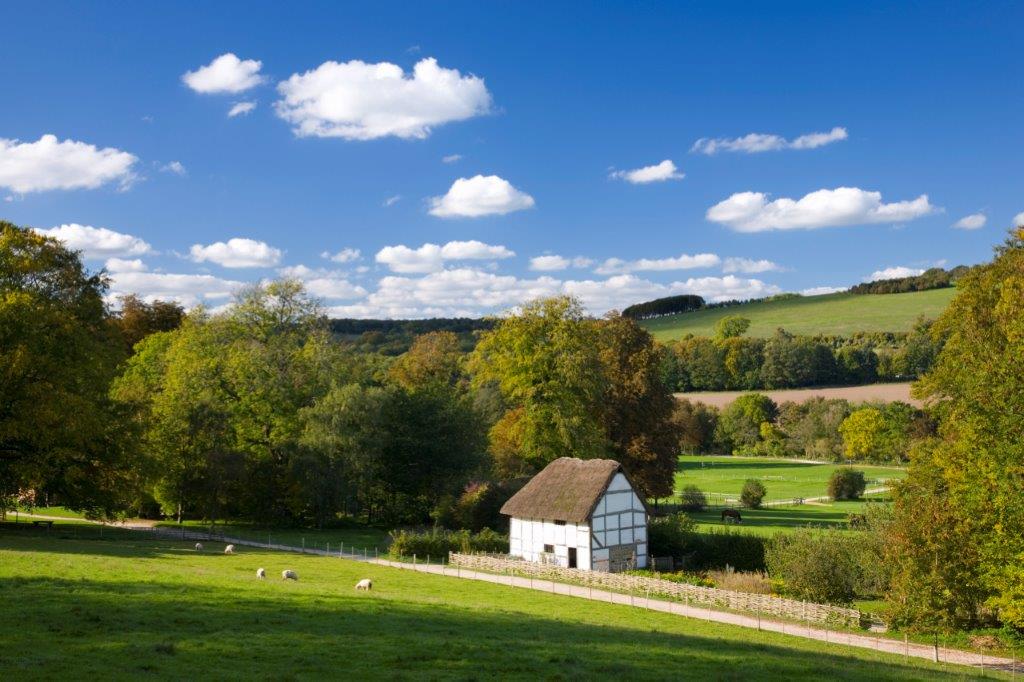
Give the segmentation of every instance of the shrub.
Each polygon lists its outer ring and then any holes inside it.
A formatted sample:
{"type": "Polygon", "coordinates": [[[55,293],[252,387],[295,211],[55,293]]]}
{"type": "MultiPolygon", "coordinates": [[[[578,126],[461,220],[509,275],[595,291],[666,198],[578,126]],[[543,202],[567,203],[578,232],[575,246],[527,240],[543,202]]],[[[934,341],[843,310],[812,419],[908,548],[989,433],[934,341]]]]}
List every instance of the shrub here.
{"type": "Polygon", "coordinates": [[[684,511],[703,511],[707,505],[707,496],[696,485],[686,485],[683,489],[680,495],[681,506],[684,511]]]}
{"type": "Polygon", "coordinates": [[[716,529],[708,532],[694,533],[691,554],[684,563],[684,568],[692,570],[724,569],[727,565],[739,571],[763,571],[766,567],[765,558],[767,545],[770,541],[768,538],[730,529],[716,529]]]}
{"type": "Polygon", "coordinates": [[[695,524],[691,518],[684,514],[680,513],[651,519],[648,529],[649,549],[651,557],[661,557],[670,556],[680,560],[692,551],[695,524]]]}
{"type": "Polygon", "coordinates": [[[706,575],[699,573],[681,572],[683,571],[663,573],[646,569],[625,570],[624,574],[660,579],[682,584],[686,584],[704,587],[715,587],[714,582],[706,575]]]}
{"type": "Polygon", "coordinates": [[[834,530],[825,531],[808,529],[800,529],[792,533],[776,536],[768,549],[766,558],[770,575],[782,581],[784,591],[794,597],[821,603],[850,604],[858,594],[866,579],[859,560],[863,556],[857,534],[853,535],[834,530]]]}
{"type": "Polygon", "coordinates": [[[744,484],[741,492],[740,499],[741,503],[746,507],[754,509],[759,508],[766,494],[766,490],[763,484],[757,479],[747,479],[744,484]]]}
{"type": "Polygon", "coordinates": [[[856,470],[850,467],[842,467],[835,470],[828,481],[828,494],[835,500],[856,500],[862,496],[866,487],[866,481],[863,471],[856,470]]]}
{"type": "Polygon", "coordinates": [[[453,531],[434,528],[428,531],[419,532],[404,530],[390,533],[392,539],[389,551],[390,555],[397,558],[416,556],[420,558],[433,557],[437,558],[446,557],[450,551],[468,553],[475,552],[504,553],[508,551],[508,536],[502,535],[488,528],[483,529],[480,533],[473,534],[465,530],[453,531]]]}

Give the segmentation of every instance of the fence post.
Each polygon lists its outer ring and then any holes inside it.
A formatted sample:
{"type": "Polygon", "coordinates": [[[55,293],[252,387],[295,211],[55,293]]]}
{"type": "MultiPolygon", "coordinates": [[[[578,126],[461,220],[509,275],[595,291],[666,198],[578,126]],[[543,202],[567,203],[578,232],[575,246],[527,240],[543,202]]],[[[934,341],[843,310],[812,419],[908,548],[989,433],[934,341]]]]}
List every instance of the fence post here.
{"type": "Polygon", "coordinates": [[[417,565],[416,564],[416,555],[414,552],[413,557],[413,566],[417,565]]]}
{"type": "Polygon", "coordinates": [[[305,553],[305,539],[303,535],[302,540],[302,553],[305,553]]]}

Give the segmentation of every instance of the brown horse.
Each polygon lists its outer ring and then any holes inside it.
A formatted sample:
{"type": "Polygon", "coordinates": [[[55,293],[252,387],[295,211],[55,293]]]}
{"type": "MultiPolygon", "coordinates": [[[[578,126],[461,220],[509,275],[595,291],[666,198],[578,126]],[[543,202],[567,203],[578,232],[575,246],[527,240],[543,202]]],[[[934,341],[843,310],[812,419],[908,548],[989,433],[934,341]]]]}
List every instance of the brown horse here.
{"type": "Polygon", "coordinates": [[[721,513],[721,519],[724,524],[727,518],[732,520],[736,523],[742,523],[742,517],[739,511],[731,508],[726,508],[721,513]]]}

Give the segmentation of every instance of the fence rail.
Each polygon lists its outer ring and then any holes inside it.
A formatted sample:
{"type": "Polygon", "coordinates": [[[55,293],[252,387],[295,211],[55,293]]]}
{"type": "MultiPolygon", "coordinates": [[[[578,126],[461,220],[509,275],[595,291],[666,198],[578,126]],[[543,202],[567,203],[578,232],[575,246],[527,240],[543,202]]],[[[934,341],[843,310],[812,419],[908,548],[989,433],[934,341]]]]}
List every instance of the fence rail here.
{"type": "Polygon", "coordinates": [[[448,556],[450,565],[475,570],[506,574],[513,574],[547,580],[573,583],[602,588],[671,598],[691,604],[793,619],[811,623],[861,627],[864,622],[861,612],[855,609],[819,604],[760,594],[748,593],[698,586],[651,577],[573,569],[524,561],[505,557],[452,553],[448,556]]]}

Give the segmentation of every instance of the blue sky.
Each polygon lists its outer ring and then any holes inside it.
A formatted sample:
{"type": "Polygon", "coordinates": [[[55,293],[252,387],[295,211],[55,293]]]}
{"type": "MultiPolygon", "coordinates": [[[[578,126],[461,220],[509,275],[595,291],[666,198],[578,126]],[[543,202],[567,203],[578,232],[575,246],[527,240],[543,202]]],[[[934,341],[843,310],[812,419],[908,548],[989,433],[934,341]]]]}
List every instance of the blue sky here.
{"type": "Polygon", "coordinates": [[[760,3],[593,3],[324,3],[219,3],[210,8],[178,3],[21,3],[0,9],[6,44],[0,65],[6,98],[0,116],[0,217],[58,235],[112,274],[115,290],[220,307],[238,284],[284,275],[299,276],[338,316],[413,317],[497,312],[533,296],[564,292],[579,295],[594,313],[673,293],[698,293],[714,299],[847,286],[878,273],[984,261],[1024,209],[1021,163],[1024,56],[1017,47],[1024,7],[1018,3],[760,3]],[[255,103],[250,112],[227,116],[239,104],[255,103]]]}

